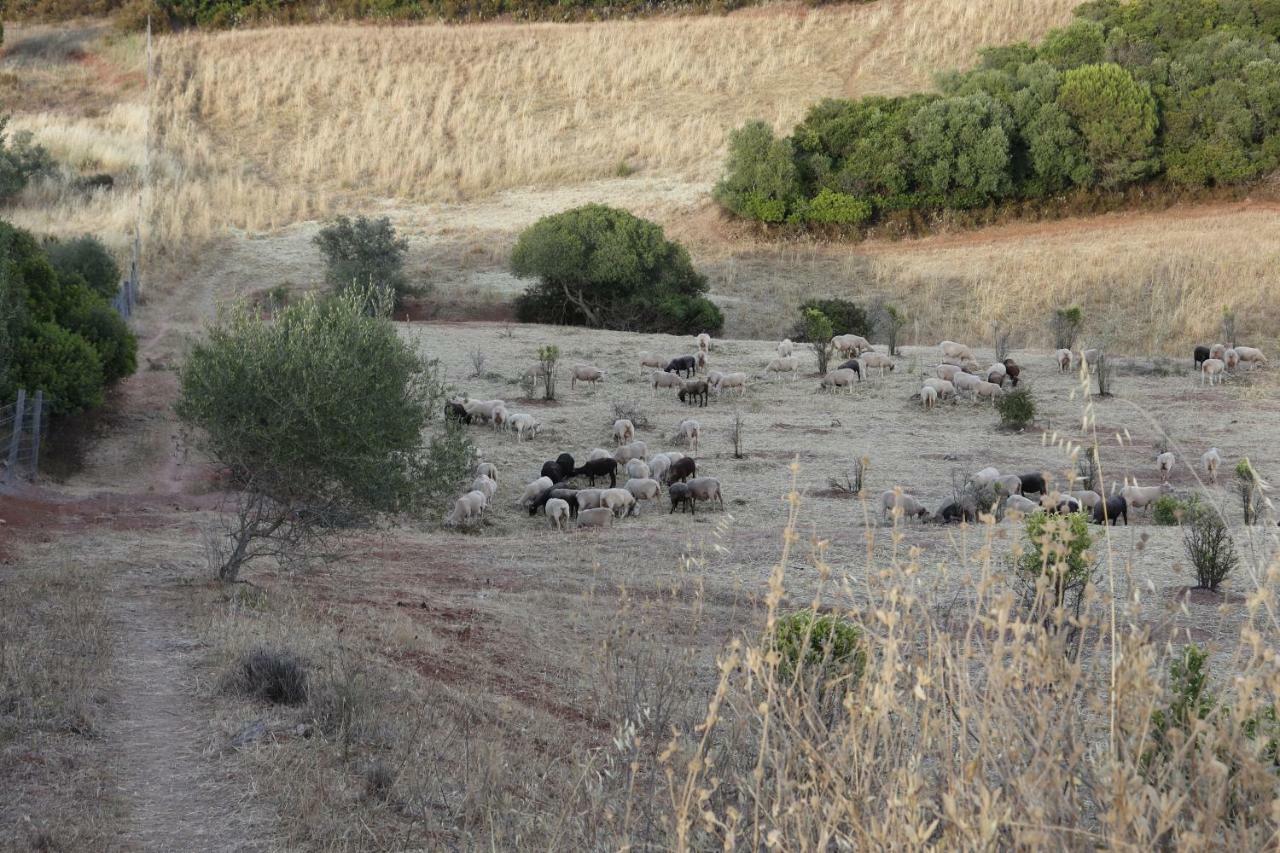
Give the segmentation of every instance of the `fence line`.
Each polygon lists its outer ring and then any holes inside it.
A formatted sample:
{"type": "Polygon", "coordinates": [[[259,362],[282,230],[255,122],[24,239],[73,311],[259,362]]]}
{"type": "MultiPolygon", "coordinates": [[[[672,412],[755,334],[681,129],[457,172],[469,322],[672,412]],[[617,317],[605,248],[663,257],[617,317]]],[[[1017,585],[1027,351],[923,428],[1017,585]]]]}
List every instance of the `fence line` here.
{"type": "Polygon", "coordinates": [[[42,390],[38,390],[30,397],[24,389],[19,389],[14,403],[0,406],[0,463],[0,483],[10,483],[24,476],[29,481],[34,481],[37,475],[42,436],[48,432],[48,403],[42,390]]]}

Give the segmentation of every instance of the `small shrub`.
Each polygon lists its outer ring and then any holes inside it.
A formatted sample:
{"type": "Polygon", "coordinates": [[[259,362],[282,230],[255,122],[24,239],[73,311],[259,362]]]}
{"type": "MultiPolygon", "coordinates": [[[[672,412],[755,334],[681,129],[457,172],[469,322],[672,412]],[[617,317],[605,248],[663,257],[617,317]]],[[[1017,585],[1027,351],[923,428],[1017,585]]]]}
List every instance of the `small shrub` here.
{"type": "Polygon", "coordinates": [[[808,671],[817,677],[819,685],[828,685],[840,679],[846,680],[846,687],[851,687],[861,678],[867,661],[861,630],[850,621],[832,614],[816,614],[811,611],[802,611],[780,617],[775,624],[773,634],[773,647],[779,654],[778,670],[782,681],[789,681],[802,671],[808,671]]]}
{"type": "Polygon", "coordinates": [[[740,410],[735,408],[733,421],[730,424],[730,435],[733,446],[733,454],[735,459],[742,459],[745,455],[742,450],[745,424],[740,410]]]}
{"type": "Polygon", "coordinates": [[[305,663],[290,651],[277,649],[259,648],[250,651],[239,661],[237,675],[233,680],[240,692],[274,704],[299,705],[308,699],[308,678],[305,663]]]}
{"type": "Polygon", "coordinates": [[[1034,399],[1030,389],[1026,387],[1020,387],[1013,390],[997,398],[995,404],[1002,426],[1009,429],[1023,429],[1034,421],[1036,410],[1034,399]]]}
{"type": "Polygon", "coordinates": [[[487,360],[487,351],[480,347],[476,347],[469,351],[468,356],[473,368],[472,378],[481,377],[484,375],[484,370],[487,360]]]}
{"type": "Polygon", "coordinates": [[[1235,468],[1235,479],[1237,491],[1241,501],[1245,525],[1255,524],[1258,518],[1258,505],[1260,497],[1257,474],[1247,457],[1238,462],[1235,468]]]}
{"type": "Polygon", "coordinates": [[[1011,333],[1007,328],[998,325],[994,328],[993,337],[993,342],[996,362],[1002,363],[1009,357],[1011,333]]]}
{"type": "Polygon", "coordinates": [[[906,323],[906,316],[893,305],[884,304],[879,314],[879,322],[880,330],[886,342],[889,356],[897,355],[898,336],[901,330],[906,323]]]}
{"type": "Polygon", "coordinates": [[[1224,306],[1222,314],[1222,339],[1227,347],[1235,347],[1237,342],[1236,335],[1236,316],[1234,311],[1224,306]]]}
{"type": "Polygon", "coordinates": [[[1050,322],[1050,326],[1054,339],[1054,346],[1058,349],[1073,349],[1083,324],[1083,310],[1078,306],[1069,307],[1055,310],[1050,322]]]}
{"type": "Polygon", "coordinates": [[[538,349],[539,369],[542,377],[544,389],[544,400],[555,400],[556,369],[560,355],[558,347],[554,345],[546,345],[538,349]]]}
{"type": "Polygon", "coordinates": [[[1206,719],[1217,704],[1217,698],[1208,687],[1207,652],[1194,644],[1188,644],[1170,666],[1169,688],[1170,700],[1167,706],[1155,709],[1151,714],[1152,729],[1157,749],[1143,757],[1148,764],[1156,753],[1168,755],[1172,749],[1169,733],[1175,730],[1181,731],[1184,736],[1190,734],[1196,722],[1206,719]]]}
{"type": "Polygon", "coordinates": [[[5,128],[8,121],[8,116],[0,116],[0,202],[7,201],[22,191],[33,177],[53,173],[54,163],[46,149],[32,142],[33,136],[29,131],[20,132],[14,135],[11,141],[6,140],[5,128]]]}
{"type": "Polygon", "coordinates": [[[805,338],[810,344],[817,357],[819,374],[826,375],[833,348],[831,341],[833,335],[831,322],[822,311],[813,308],[805,309],[804,320],[805,338]]]}
{"type": "Polygon", "coordinates": [[[1112,395],[1112,380],[1114,368],[1112,363],[1104,351],[1100,349],[1095,364],[1094,374],[1097,385],[1097,394],[1104,397],[1112,395]]]}
{"type": "Polygon", "coordinates": [[[1025,523],[1027,547],[1017,565],[1018,572],[1025,579],[1035,581],[1037,588],[1041,579],[1047,582],[1054,606],[1070,605],[1078,610],[1084,588],[1092,577],[1092,565],[1088,552],[1092,542],[1088,526],[1088,515],[1083,512],[1060,515],[1036,512],[1028,517],[1025,523]]]}
{"type": "Polygon", "coordinates": [[[869,202],[856,197],[824,188],[805,207],[805,220],[811,223],[828,225],[857,226],[863,224],[872,216],[873,208],[869,202]]]}
{"type": "Polygon", "coordinates": [[[337,291],[341,292],[354,286],[365,289],[391,290],[398,299],[411,291],[403,270],[404,260],[408,247],[407,239],[398,238],[389,218],[370,219],[363,216],[352,219],[346,216],[340,216],[320,230],[313,241],[326,260],[326,280],[337,291]]]}
{"type": "Polygon", "coordinates": [[[44,246],[49,262],[60,275],[79,275],[92,291],[107,300],[114,298],[121,285],[121,271],[114,258],[104,244],[94,236],[87,235],[67,240],[47,239],[44,246]]]}
{"type": "Polygon", "coordinates": [[[1171,495],[1161,495],[1152,506],[1152,519],[1155,524],[1165,526],[1172,526],[1192,522],[1195,516],[1202,511],[1198,497],[1194,495],[1186,499],[1179,499],[1171,495]]]}
{"type": "Polygon", "coordinates": [[[1225,523],[1215,511],[1196,512],[1191,518],[1184,533],[1184,547],[1196,573],[1199,588],[1216,591],[1219,585],[1235,567],[1238,561],[1233,542],[1225,523]]]}
{"type": "MultiPolygon", "coordinates": [[[[616,402],[612,405],[613,412],[613,421],[621,419],[629,420],[638,429],[644,429],[649,427],[650,421],[646,412],[639,408],[638,404],[632,401],[616,402]]],[[[612,430],[612,420],[608,426],[612,430]]]]}

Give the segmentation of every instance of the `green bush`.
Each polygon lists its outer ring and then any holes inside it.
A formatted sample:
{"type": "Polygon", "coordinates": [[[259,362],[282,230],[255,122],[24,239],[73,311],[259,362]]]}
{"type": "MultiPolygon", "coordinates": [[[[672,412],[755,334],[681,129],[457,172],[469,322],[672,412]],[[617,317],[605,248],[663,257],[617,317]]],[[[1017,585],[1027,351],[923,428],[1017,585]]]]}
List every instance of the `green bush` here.
{"type": "Polygon", "coordinates": [[[120,288],[122,277],[120,267],[102,242],[91,234],[68,240],[49,239],[45,241],[44,249],[50,263],[59,274],[64,276],[79,275],[90,289],[103,298],[109,300],[115,297],[120,288]]]}
{"type": "Polygon", "coordinates": [[[776,620],[773,633],[773,648],[779,653],[778,670],[781,681],[790,681],[803,669],[815,676],[819,684],[826,685],[841,679],[846,689],[856,685],[866,668],[867,656],[861,630],[853,623],[835,615],[801,611],[780,617],[776,620]]]}
{"type": "Polygon", "coordinates": [[[1147,87],[1136,81],[1130,72],[1113,62],[1075,68],[1065,73],[1058,97],[1058,105],[1072,118],[1083,141],[1087,160],[1093,171],[1090,181],[1110,189],[1141,178],[1156,169],[1155,144],[1158,124],[1155,100],[1147,87]]]}
{"type": "Polygon", "coordinates": [[[962,208],[979,206],[1010,195],[1013,190],[1011,166],[1011,139],[1014,129],[1008,108],[985,92],[972,95],[946,98],[929,103],[913,116],[910,125],[912,167],[918,178],[920,192],[944,206],[962,208]]]}
{"type": "Polygon", "coordinates": [[[854,226],[861,225],[869,219],[873,211],[871,204],[865,200],[824,188],[806,205],[805,222],[820,224],[854,226]]]}
{"type": "Polygon", "coordinates": [[[30,391],[43,390],[49,402],[49,413],[56,415],[75,414],[101,405],[103,401],[104,374],[100,357],[92,345],[82,337],[53,322],[37,322],[27,328],[17,344],[14,383],[30,391]]]}
{"type": "Polygon", "coordinates": [[[1202,510],[1199,498],[1193,495],[1185,499],[1179,499],[1172,495],[1162,495],[1152,504],[1152,517],[1153,523],[1163,526],[1171,526],[1190,523],[1202,510]]]}
{"type": "Polygon", "coordinates": [[[104,383],[110,384],[133,374],[137,366],[137,341],[126,322],[114,308],[100,301],[83,307],[83,311],[68,321],[67,326],[86,340],[98,353],[102,367],[104,383]]]}
{"type": "Polygon", "coordinates": [[[1193,514],[1186,526],[1184,534],[1184,547],[1195,571],[1199,588],[1216,590],[1238,563],[1233,541],[1225,523],[1216,512],[1204,511],[1193,514]]]}
{"type": "Polygon", "coordinates": [[[792,338],[800,342],[810,342],[806,318],[809,310],[818,310],[829,320],[831,330],[828,339],[833,335],[856,334],[864,337],[871,334],[872,324],[865,310],[852,301],[838,298],[810,299],[803,302],[800,307],[800,321],[792,338]]]}
{"type": "Polygon", "coordinates": [[[714,190],[715,199],[739,216],[768,223],[782,222],[787,216],[789,206],[798,196],[797,174],[790,140],[778,140],[767,123],[756,121],[730,133],[726,173],[714,190]]]}
{"type": "Polygon", "coordinates": [[[8,116],[0,116],[0,203],[15,196],[24,189],[32,178],[40,175],[52,173],[55,164],[46,149],[33,143],[31,133],[26,131],[15,134],[11,140],[7,140],[5,130],[8,120],[8,116]]]}
{"type": "Polygon", "coordinates": [[[540,219],[521,234],[512,255],[512,268],[517,277],[538,279],[516,301],[517,318],[524,322],[576,325],[641,332],[663,332],[677,335],[719,332],[724,322],[720,310],[705,297],[708,287],[705,277],[695,271],[686,249],[666,238],[661,227],[621,210],[600,205],[589,205],[540,219]]]}
{"type": "Polygon", "coordinates": [[[1026,519],[1025,530],[1027,545],[1018,564],[1019,574],[1028,579],[1046,578],[1051,590],[1054,603],[1059,606],[1065,603],[1068,592],[1078,592],[1091,577],[1092,567],[1088,551],[1092,544],[1087,513],[1051,514],[1042,511],[1033,513],[1026,519]]]}
{"type": "Polygon", "coordinates": [[[809,342],[816,355],[818,364],[818,372],[825,376],[833,349],[832,339],[833,335],[831,321],[823,312],[815,308],[809,308],[804,311],[802,319],[804,334],[800,340],[809,342]]]}
{"type": "Polygon", "coordinates": [[[323,227],[313,240],[326,260],[326,279],[336,292],[342,292],[355,286],[363,292],[370,288],[389,289],[398,299],[411,291],[403,270],[404,259],[408,246],[407,240],[398,238],[389,218],[370,219],[361,215],[354,220],[345,216],[341,216],[323,227]]]}
{"type": "Polygon", "coordinates": [[[1036,414],[1036,408],[1033,396],[1029,388],[1024,387],[1013,390],[997,398],[995,404],[1002,426],[1011,429],[1020,429],[1024,428],[1033,422],[1036,414]]]}

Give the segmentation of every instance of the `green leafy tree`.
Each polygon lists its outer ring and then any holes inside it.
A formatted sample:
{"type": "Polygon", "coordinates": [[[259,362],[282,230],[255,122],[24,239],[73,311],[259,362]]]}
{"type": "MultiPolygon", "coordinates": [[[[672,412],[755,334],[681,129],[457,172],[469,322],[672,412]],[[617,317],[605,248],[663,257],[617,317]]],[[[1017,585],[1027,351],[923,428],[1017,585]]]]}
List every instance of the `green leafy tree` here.
{"type": "Polygon", "coordinates": [[[245,563],[264,557],[286,558],[338,552],[344,529],[439,505],[470,468],[474,455],[464,433],[445,425],[426,432],[445,393],[438,366],[417,356],[397,335],[386,315],[390,308],[388,295],[356,289],[325,299],[312,296],[284,309],[269,322],[246,304],[210,326],[181,369],[177,415],[196,435],[199,448],[227,473],[238,494],[218,575],[225,581],[235,581],[245,563]]]}
{"type": "Polygon", "coordinates": [[[865,310],[852,301],[838,298],[826,298],[824,299],[810,299],[803,302],[800,307],[800,321],[792,337],[801,342],[813,340],[808,335],[806,316],[810,309],[817,310],[830,321],[831,329],[827,337],[833,335],[856,334],[866,337],[872,332],[872,323],[865,310]]]}
{"type": "Polygon", "coordinates": [[[832,340],[833,334],[831,321],[820,311],[810,307],[804,311],[803,318],[805,333],[805,338],[810,344],[817,357],[819,373],[825,376],[833,349],[832,340]]]}
{"type": "Polygon", "coordinates": [[[1086,20],[1079,20],[1066,27],[1051,30],[1045,37],[1036,51],[1037,58],[1063,70],[1104,61],[1106,48],[1105,32],[1103,26],[1097,22],[1086,20]]]}
{"type": "Polygon", "coordinates": [[[45,241],[44,249],[50,263],[59,274],[64,276],[78,275],[92,291],[107,300],[113,299],[119,290],[122,277],[120,268],[111,253],[98,238],[88,234],[68,240],[50,239],[45,241]]]}
{"type": "Polygon", "coordinates": [[[723,314],[705,295],[708,289],[705,277],[695,271],[686,249],[666,238],[661,227],[619,209],[593,204],[545,217],[521,233],[512,255],[512,269],[518,277],[539,279],[516,300],[516,314],[521,321],[676,334],[716,333],[723,326],[723,314]]]}
{"type": "Polygon", "coordinates": [[[912,167],[922,192],[935,203],[961,208],[979,206],[1008,196],[1013,190],[1011,150],[1012,123],[1008,108],[989,95],[981,94],[945,98],[927,104],[912,117],[910,125],[912,167]]]}
{"type": "Polygon", "coordinates": [[[1071,118],[1084,143],[1085,156],[1092,171],[1091,182],[1105,188],[1114,188],[1146,176],[1156,168],[1155,144],[1158,125],[1155,102],[1148,88],[1134,79],[1129,71],[1111,62],[1084,66],[1065,72],[1057,103],[1071,118]]]}
{"type": "Polygon", "coordinates": [[[1018,564],[1019,571],[1026,578],[1042,578],[1047,585],[1054,606],[1062,606],[1066,601],[1069,593],[1081,591],[1091,577],[1092,567],[1088,550],[1093,542],[1088,529],[1088,516],[1083,512],[1060,515],[1036,512],[1026,518],[1025,527],[1027,545],[1018,564]]]}
{"type": "Polygon", "coordinates": [[[789,207],[799,195],[797,172],[789,140],[776,138],[771,128],[763,121],[754,121],[730,133],[728,157],[724,176],[714,189],[714,198],[729,210],[743,217],[769,223],[782,222],[787,216],[789,207]]]}
{"type": "Polygon", "coordinates": [[[49,400],[49,412],[56,415],[74,414],[102,405],[104,378],[101,359],[92,345],[81,336],[53,322],[42,321],[29,325],[17,343],[14,380],[17,387],[43,391],[49,400]]]}
{"type": "Polygon", "coordinates": [[[398,238],[389,218],[370,219],[361,215],[354,219],[341,215],[319,231],[314,241],[326,261],[326,280],[338,292],[344,291],[354,286],[362,292],[372,292],[370,288],[389,289],[398,298],[408,294],[411,290],[403,269],[408,246],[407,239],[398,238]]]}

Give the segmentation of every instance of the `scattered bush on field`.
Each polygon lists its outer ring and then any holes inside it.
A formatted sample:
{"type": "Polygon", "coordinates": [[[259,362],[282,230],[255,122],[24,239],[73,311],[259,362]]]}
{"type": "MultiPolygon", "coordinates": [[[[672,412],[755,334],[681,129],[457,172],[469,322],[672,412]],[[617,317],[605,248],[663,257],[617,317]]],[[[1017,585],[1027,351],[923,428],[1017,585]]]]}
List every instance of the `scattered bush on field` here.
{"type": "Polygon", "coordinates": [[[1053,336],[1055,349],[1074,349],[1083,323],[1083,310],[1078,306],[1056,309],[1053,314],[1050,321],[1050,328],[1053,336]]]}
{"type": "Polygon", "coordinates": [[[1098,395],[1103,397],[1112,395],[1112,381],[1114,370],[1113,363],[1104,350],[1099,348],[1096,360],[1094,364],[1094,377],[1096,382],[1098,395]]]}
{"type": "Polygon", "coordinates": [[[387,216],[373,220],[361,215],[354,219],[346,216],[339,216],[320,230],[313,241],[324,257],[326,264],[326,280],[336,292],[344,292],[354,287],[363,292],[387,289],[398,299],[412,292],[403,269],[408,243],[406,239],[397,238],[395,229],[387,216]]]}
{"type": "Polygon", "coordinates": [[[1245,525],[1251,525],[1257,522],[1259,515],[1259,510],[1262,496],[1257,473],[1247,457],[1238,462],[1234,470],[1236,489],[1242,505],[1243,518],[1245,525]]]}
{"type": "Polygon", "coordinates": [[[285,649],[257,648],[243,654],[229,680],[232,687],[239,692],[273,704],[298,705],[308,700],[308,676],[306,664],[293,653],[285,649]]]}
{"type": "Polygon", "coordinates": [[[593,204],[545,217],[521,233],[511,258],[512,270],[518,277],[539,279],[517,298],[515,308],[520,321],[644,332],[679,334],[717,333],[723,325],[722,313],[707,297],[707,279],[694,270],[686,249],[666,238],[661,227],[619,209],[593,204]]]}
{"type": "Polygon", "coordinates": [[[1043,511],[1038,511],[1029,515],[1025,522],[1026,548],[1016,565],[1019,576],[1033,588],[1034,596],[1054,608],[1066,607],[1074,612],[1078,613],[1085,588],[1092,578],[1093,566],[1089,553],[1093,541],[1089,531],[1087,513],[1050,514],[1043,511]]]}
{"type": "Polygon", "coordinates": [[[1238,561],[1232,538],[1224,521],[1215,511],[1199,511],[1189,514],[1184,533],[1184,547],[1195,571],[1199,588],[1216,591],[1219,585],[1235,567],[1238,561]]]}
{"type": "Polygon", "coordinates": [[[855,687],[862,676],[868,661],[861,630],[851,621],[833,614],[821,614],[806,610],[779,617],[773,626],[772,644],[778,655],[778,677],[781,684],[803,683],[821,695],[834,691],[841,694],[855,687]]]}
{"type": "Polygon", "coordinates": [[[897,355],[898,337],[901,330],[906,323],[906,317],[901,311],[891,304],[883,304],[878,313],[878,323],[879,329],[886,342],[889,356],[897,355]]]}
{"type": "Polygon", "coordinates": [[[247,304],[214,322],[180,371],[180,397],[174,409],[187,427],[196,430],[196,443],[209,458],[226,470],[238,491],[236,507],[227,532],[233,545],[218,575],[225,581],[236,581],[242,566],[255,559],[329,556],[341,549],[343,529],[439,505],[471,467],[473,452],[463,431],[445,425],[424,444],[423,433],[445,392],[437,363],[420,359],[398,336],[387,318],[389,293],[357,288],[325,299],[312,295],[288,307],[268,322],[247,304]]]}
{"type": "Polygon", "coordinates": [[[539,348],[537,354],[544,392],[544,400],[555,400],[556,378],[556,371],[561,352],[556,345],[546,345],[539,348]]]}
{"type": "Polygon", "coordinates": [[[7,201],[20,193],[34,177],[52,173],[55,165],[46,149],[32,142],[32,134],[26,131],[20,132],[8,140],[5,128],[9,120],[9,116],[0,116],[0,202],[7,201]]]}
{"type": "Polygon", "coordinates": [[[1012,390],[996,398],[995,405],[1000,418],[1001,425],[1008,429],[1023,429],[1034,421],[1036,410],[1034,399],[1030,388],[1021,387],[1012,390]]]}
{"type": "Polygon", "coordinates": [[[1205,511],[1198,496],[1192,495],[1184,499],[1180,499],[1172,495],[1162,495],[1152,504],[1152,523],[1163,526],[1171,526],[1191,523],[1201,512],[1205,511]]]}
{"type": "Polygon", "coordinates": [[[792,337],[797,342],[812,342],[809,332],[807,316],[810,309],[820,311],[829,321],[831,330],[829,335],[855,334],[866,337],[872,333],[872,324],[865,310],[852,301],[838,298],[808,299],[800,305],[800,319],[792,337]]]}
{"type": "Polygon", "coordinates": [[[826,375],[830,358],[834,348],[832,342],[832,323],[822,311],[814,308],[809,308],[804,310],[804,332],[803,339],[809,342],[817,357],[818,371],[821,375],[826,375]]]}

